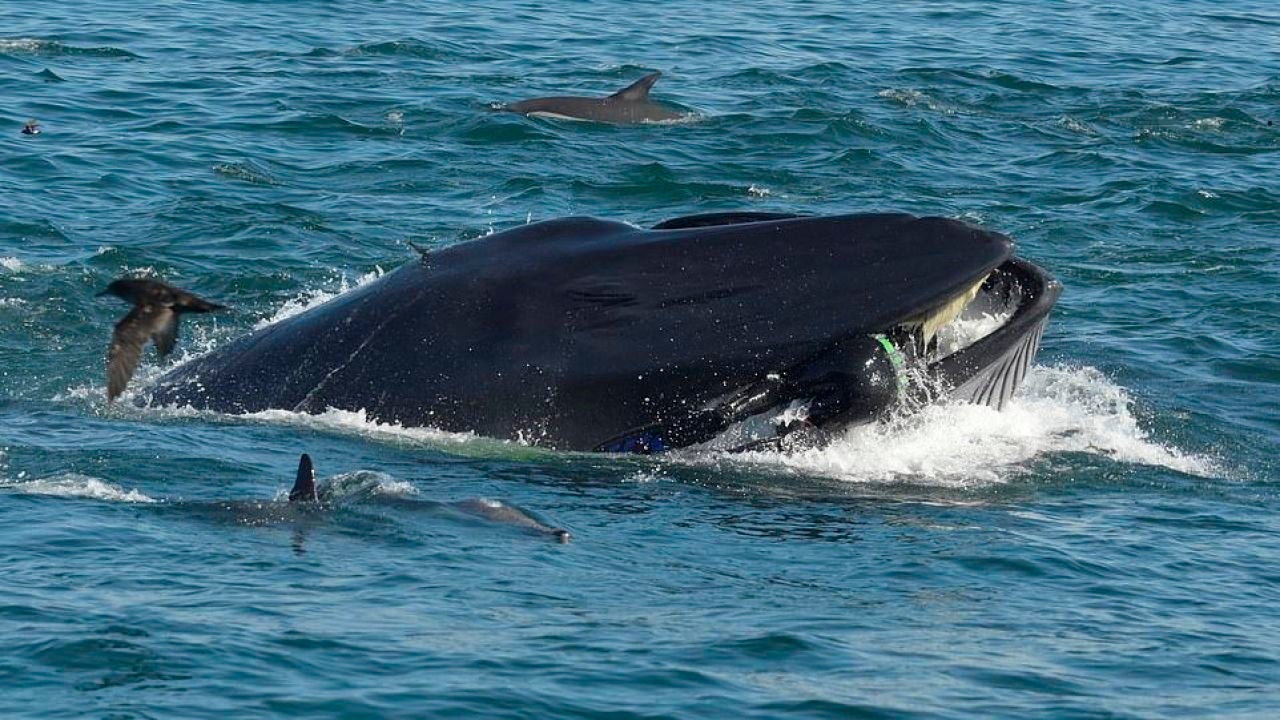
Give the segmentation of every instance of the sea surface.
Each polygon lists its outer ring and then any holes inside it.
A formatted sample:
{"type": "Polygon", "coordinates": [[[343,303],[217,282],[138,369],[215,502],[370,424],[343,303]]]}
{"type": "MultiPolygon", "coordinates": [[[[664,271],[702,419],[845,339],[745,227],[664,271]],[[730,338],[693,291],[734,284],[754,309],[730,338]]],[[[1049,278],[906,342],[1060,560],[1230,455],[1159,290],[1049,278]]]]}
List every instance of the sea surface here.
{"type": "Polygon", "coordinates": [[[0,7],[0,716],[7,718],[1280,718],[1280,9],[1271,1],[1034,2],[443,2],[4,0],[0,7]],[[947,404],[847,432],[828,448],[789,455],[681,452],[649,458],[578,454],[371,421],[361,412],[238,416],[105,403],[104,350],[123,303],[94,295],[121,273],[150,273],[234,308],[185,321],[179,352],[163,363],[149,351],[135,386],[257,327],[296,314],[415,258],[411,244],[439,248],[538,220],[582,214],[644,224],[717,209],[822,213],[893,210],[958,217],[1008,234],[1066,287],[1025,387],[1006,411],[947,404]],[[494,105],[543,94],[609,94],[655,69],[665,73],[653,96],[695,112],[681,123],[614,126],[495,114],[494,105]],[[469,497],[504,501],[571,531],[572,542],[446,510],[469,497]],[[300,452],[310,453],[335,500],[306,513],[283,504],[300,452]],[[33,117],[43,134],[18,132],[33,117]]]}

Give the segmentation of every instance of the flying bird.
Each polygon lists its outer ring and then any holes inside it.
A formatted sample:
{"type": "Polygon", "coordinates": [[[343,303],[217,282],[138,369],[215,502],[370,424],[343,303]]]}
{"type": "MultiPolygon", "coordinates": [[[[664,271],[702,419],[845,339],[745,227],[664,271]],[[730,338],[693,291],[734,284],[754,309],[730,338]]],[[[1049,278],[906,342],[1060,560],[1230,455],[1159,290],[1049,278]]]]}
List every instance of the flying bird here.
{"type": "Polygon", "coordinates": [[[107,357],[108,376],[107,399],[109,403],[121,394],[138,367],[143,349],[149,339],[153,341],[161,357],[168,355],[177,342],[179,315],[189,312],[208,312],[226,307],[205,300],[191,293],[157,280],[145,278],[121,278],[112,282],[99,295],[114,295],[134,304],[133,309],[115,325],[107,357]]]}

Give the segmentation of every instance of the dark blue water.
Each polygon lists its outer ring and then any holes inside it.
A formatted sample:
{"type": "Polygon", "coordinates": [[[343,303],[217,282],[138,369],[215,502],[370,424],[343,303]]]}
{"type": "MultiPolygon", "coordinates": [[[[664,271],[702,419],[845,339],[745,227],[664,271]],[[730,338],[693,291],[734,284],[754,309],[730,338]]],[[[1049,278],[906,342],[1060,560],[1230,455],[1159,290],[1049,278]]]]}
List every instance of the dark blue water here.
{"type": "MultiPolygon", "coordinates": [[[[1267,2],[1158,1],[1118,8],[1087,3],[635,3],[177,2],[150,4],[88,0],[0,5],[0,715],[7,717],[463,717],[1274,718],[1280,710],[1280,12],[1267,2]],[[962,217],[1008,234],[1066,285],[1028,384],[1005,412],[951,405],[849,432],[829,448],[790,456],[687,453],[652,459],[576,455],[369,422],[360,413],[225,415],[104,404],[103,350],[122,305],[93,295],[120,273],[148,271],[236,308],[186,324],[177,363],[338,293],[414,257],[408,243],[439,247],[536,220],[585,213],[647,225],[674,215],[732,209],[821,212],[897,210],[962,217]],[[685,124],[618,127],[491,114],[489,105],[542,94],[608,94],[656,68],[665,73],[654,95],[701,113],[685,124]],[[572,544],[455,512],[438,503],[499,498],[573,531],[572,544]],[[280,499],[304,450],[339,493],[323,510],[291,511],[280,499]],[[29,117],[42,122],[43,135],[18,133],[29,117]]],[[[139,384],[164,370],[149,354],[139,384]]]]}

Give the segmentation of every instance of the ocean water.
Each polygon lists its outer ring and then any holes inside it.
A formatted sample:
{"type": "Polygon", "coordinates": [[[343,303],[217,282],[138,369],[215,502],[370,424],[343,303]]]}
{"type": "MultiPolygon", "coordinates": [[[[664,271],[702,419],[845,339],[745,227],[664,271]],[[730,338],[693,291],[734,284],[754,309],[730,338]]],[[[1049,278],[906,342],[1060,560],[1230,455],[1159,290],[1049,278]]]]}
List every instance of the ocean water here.
{"type": "MultiPolygon", "coordinates": [[[[1280,716],[1280,48],[1280,9],[1261,1],[832,3],[603,2],[69,2],[0,5],[0,715],[7,718],[333,717],[666,718],[1272,718],[1280,716]],[[955,216],[1004,232],[1065,284],[1035,369],[1006,411],[951,405],[849,431],[828,448],[794,455],[691,452],[643,459],[562,453],[470,436],[376,424],[360,413],[226,415],[104,404],[103,352],[122,303],[93,296],[118,274],[147,271],[235,308],[185,323],[177,363],[347,290],[415,257],[409,242],[437,248],[537,220],[582,213],[647,225],[675,215],[730,209],[822,213],[888,209],[955,216]],[[619,127],[492,114],[491,105],[544,94],[608,94],[652,70],[665,72],[653,95],[697,112],[687,123],[619,127]],[[524,529],[444,511],[441,504],[482,497],[506,501],[574,533],[566,546],[524,529]],[[301,512],[279,501],[304,450],[339,494],[325,509],[301,512]],[[42,135],[19,134],[28,117],[43,123],[42,135]]],[[[148,354],[138,384],[167,367],[148,354]]]]}

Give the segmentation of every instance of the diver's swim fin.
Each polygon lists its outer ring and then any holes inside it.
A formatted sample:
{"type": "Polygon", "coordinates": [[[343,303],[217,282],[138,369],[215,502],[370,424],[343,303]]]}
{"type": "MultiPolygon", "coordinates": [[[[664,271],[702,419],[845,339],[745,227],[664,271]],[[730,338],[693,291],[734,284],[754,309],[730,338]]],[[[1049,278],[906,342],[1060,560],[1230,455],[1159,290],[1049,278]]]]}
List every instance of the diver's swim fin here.
{"type": "Polygon", "coordinates": [[[311,459],[308,454],[303,453],[300,458],[295,483],[288,496],[289,502],[302,501],[318,501],[318,495],[315,483],[315,477],[311,459]]]}

